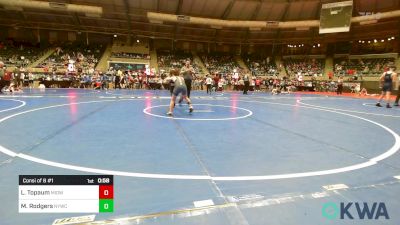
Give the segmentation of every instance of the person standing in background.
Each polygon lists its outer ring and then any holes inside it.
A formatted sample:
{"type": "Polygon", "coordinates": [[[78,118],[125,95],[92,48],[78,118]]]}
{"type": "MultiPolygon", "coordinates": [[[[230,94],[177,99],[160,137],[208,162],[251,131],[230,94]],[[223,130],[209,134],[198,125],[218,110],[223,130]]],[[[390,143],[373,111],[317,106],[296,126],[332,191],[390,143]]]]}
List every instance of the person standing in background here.
{"type": "Polygon", "coordinates": [[[20,68],[19,81],[20,81],[17,87],[18,88],[22,88],[24,86],[25,76],[25,68],[21,66],[20,68]]]}
{"type": "Polygon", "coordinates": [[[343,77],[341,76],[339,76],[337,83],[337,95],[341,95],[343,92],[343,77]]]}
{"type": "Polygon", "coordinates": [[[328,74],[328,79],[331,80],[332,80],[334,75],[332,71],[329,71],[328,74]]]}
{"type": "Polygon", "coordinates": [[[143,77],[144,75],[140,73],[138,75],[139,89],[142,89],[143,87],[143,77]]]}
{"type": "Polygon", "coordinates": [[[261,79],[257,77],[255,81],[255,91],[259,91],[258,92],[262,89],[260,89],[261,83],[261,79]]]}
{"type": "Polygon", "coordinates": [[[116,74],[115,75],[114,85],[114,89],[118,89],[117,88],[121,89],[121,85],[120,81],[121,83],[121,78],[123,74],[121,70],[118,70],[116,74]]]}
{"type": "Polygon", "coordinates": [[[21,81],[20,79],[20,75],[19,71],[20,73],[20,68],[16,67],[13,72],[13,76],[12,80],[17,87],[18,87],[21,81]]]}
{"type": "Polygon", "coordinates": [[[385,96],[386,102],[386,108],[392,108],[390,105],[390,98],[391,92],[393,88],[393,84],[395,84],[395,88],[399,87],[398,86],[398,81],[397,74],[393,71],[397,69],[396,68],[394,65],[389,65],[389,69],[388,71],[383,73],[380,78],[382,90],[382,92],[378,102],[376,104],[377,107],[382,107],[380,103],[385,96]]]}
{"type": "Polygon", "coordinates": [[[216,72],[215,75],[213,79],[213,84],[215,92],[217,92],[218,88],[218,84],[220,79],[219,76],[218,72],[217,74],[216,72]]]}
{"type": "Polygon", "coordinates": [[[207,75],[206,82],[205,80],[207,92],[208,95],[208,93],[211,94],[212,86],[212,82],[213,82],[210,76],[211,75],[207,75]]]}
{"type": "Polygon", "coordinates": [[[29,88],[34,88],[34,76],[32,72],[30,71],[29,70],[28,77],[29,88]]]}
{"type": "Polygon", "coordinates": [[[245,73],[243,77],[244,84],[244,88],[243,93],[244,94],[248,95],[248,92],[250,84],[251,77],[249,73],[247,72],[249,71],[245,71],[245,73]]]}

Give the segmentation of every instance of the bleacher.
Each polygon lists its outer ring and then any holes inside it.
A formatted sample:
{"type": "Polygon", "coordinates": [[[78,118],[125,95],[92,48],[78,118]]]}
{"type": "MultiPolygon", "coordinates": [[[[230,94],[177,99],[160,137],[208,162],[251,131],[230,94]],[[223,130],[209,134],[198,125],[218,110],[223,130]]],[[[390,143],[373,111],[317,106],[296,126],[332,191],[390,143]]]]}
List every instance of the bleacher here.
{"type": "Polygon", "coordinates": [[[54,53],[36,67],[43,68],[47,68],[47,69],[51,68],[56,71],[59,70],[66,69],[68,64],[68,60],[72,60],[76,62],[75,64],[76,68],[82,68],[83,71],[88,71],[95,68],[103,53],[105,46],[99,45],[84,45],[74,44],[68,43],[70,44],[61,45],[57,47],[54,53]]]}
{"type": "Polygon", "coordinates": [[[202,72],[200,66],[199,66],[193,61],[193,57],[191,53],[180,51],[178,52],[160,51],[158,52],[157,53],[157,60],[159,71],[162,73],[168,73],[172,68],[176,68],[180,69],[184,65],[186,60],[190,60],[192,65],[196,72],[196,73],[200,73],[202,72]]]}
{"type": "Polygon", "coordinates": [[[15,67],[26,66],[37,60],[40,56],[44,53],[45,49],[33,45],[29,43],[19,42],[0,42],[0,61],[4,62],[5,66],[10,67],[15,67]]]}
{"type": "Polygon", "coordinates": [[[288,75],[291,77],[298,75],[300,73],[304,76],[322,76],[323,74],[324,69],[325,65],[325,59],[321,58],[292,58],[288,57],[290,58],[284,58],[284,63],[285,69],[288,75]]]}
{"type": "Polygon", "coordinates": [[[134,44],[129,45],[124,42],[114,42],[112,46],[112,52],[115,53],[133,53],[138,54],[149,55],[149,46],[147,42],[143,41],[139,42],[135,42],[134,44]]]}
{"type": "Polygon", "coordinates": [[[210,73],[214,73],[225,74],[233,73],[233,70],[238,68],[241,69],[240,67],[234,58],[231,54],[222,54],[214,53],[212,54],[205,54],[201,55],[201,58],[205,66],[209,71],[210,73]]]}
{"type": "Polygon", "coordinates": [[[242,55],[243,60],[254,76],[271,76],[278,75],[279,73],[275,62],[273,58],[271,57],[263,57],[256,55],[242,55]]]}
{"type": "Polygon", "coordinates": [[[334,59],[334,72],[336,76],[342,75],[343,76],[351,76],[356,74],[364,76],[380,76],[384,71],[387,64],[396,62],[394,58],[366,58],[350,59],[346,57],[339,57],[334,59]]]}
{"type": "MultiPolygon", "coordinates": [[[[146,66],[146,65],[150,65],[150,59],[151,59],[150,55],[149,46],[145,40],[140,42],[136,42],[132,44],[128,44],[123,42],[114,42],[111,48],[111,53],[108,59],[108,68],[119,69],[126,71],[128,70],[133,71],[144,71],[146,66]]],[[[151,68],[153,72],[154,68],[151,68]]]]}

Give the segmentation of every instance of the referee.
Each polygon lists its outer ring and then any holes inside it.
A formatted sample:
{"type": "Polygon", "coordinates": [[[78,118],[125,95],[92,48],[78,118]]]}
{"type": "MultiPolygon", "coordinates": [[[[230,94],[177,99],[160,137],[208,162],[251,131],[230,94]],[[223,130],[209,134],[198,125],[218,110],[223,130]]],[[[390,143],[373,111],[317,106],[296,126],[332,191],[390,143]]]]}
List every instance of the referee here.
{"type": "MultiPolygon", "coordinates": [[[[187,88],[187,97],[190,98],[191,89],[193,77],[195,73],[193,68],[190,63],[190,60],[187,60],[181,70],[181,76],[182,74],[187,88]]],[[[181,98],[179,102],[182,102],[183,99],[181,98]]]]}

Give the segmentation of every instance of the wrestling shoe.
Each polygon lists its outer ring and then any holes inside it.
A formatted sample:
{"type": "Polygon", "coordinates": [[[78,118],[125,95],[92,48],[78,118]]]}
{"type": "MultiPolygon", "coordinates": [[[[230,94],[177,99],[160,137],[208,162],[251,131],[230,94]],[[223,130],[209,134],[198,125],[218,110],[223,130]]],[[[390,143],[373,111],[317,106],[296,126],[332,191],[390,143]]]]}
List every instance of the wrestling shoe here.
{"type": "Polygon", "coordinates": [[[377,108],[378,107],[382,107],[383,106],[379,103],[376,103],[377,108]]]}

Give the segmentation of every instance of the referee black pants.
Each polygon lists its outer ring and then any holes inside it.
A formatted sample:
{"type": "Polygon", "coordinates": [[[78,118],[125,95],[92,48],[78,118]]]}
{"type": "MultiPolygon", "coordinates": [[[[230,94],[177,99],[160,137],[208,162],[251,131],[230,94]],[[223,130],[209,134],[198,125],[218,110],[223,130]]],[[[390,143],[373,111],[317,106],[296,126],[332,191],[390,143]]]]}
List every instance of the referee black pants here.
{"type": "Polygon", "coordinates": [[[249,87],[250,83],[249,81],[244,81],[244,89],[243,94],[248,94],[249,87]]]}
{"type": "Polygon", "coordinates": [[[339,95],[343,93],[343,84],[338,84],[337,89],[337,94],[339,95]]]}
{"type": "Polygon", "coordinates": [[[187,88],[187,97],[191,98],[190,97],[190,94],[192,86],[192,80],[190,79],[185,79],[185,83],[187,88]]]}

